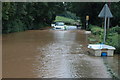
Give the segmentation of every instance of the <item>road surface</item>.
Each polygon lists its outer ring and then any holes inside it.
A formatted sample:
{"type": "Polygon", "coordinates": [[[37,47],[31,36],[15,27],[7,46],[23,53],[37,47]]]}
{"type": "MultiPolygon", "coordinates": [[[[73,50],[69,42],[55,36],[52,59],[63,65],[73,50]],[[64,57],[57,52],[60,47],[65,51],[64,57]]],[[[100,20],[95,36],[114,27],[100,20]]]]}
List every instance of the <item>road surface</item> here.
{"type": "Polygon", "coordinates": [[[29,30],[29,31],[14,33],[8,34],[4,34],[3,37],[3,78],[111,78],[111,76],[106,67],[103,60],[105,60],[104,59],[100,57],[96,57],[88,55],[87,50],[86,48],[88,43],[87,36],[84,32],[85,31],[77,30],[72,30],[74,31],[69,30],[69,31],[60,30],[54,31],[56,30],[29,30]]]}

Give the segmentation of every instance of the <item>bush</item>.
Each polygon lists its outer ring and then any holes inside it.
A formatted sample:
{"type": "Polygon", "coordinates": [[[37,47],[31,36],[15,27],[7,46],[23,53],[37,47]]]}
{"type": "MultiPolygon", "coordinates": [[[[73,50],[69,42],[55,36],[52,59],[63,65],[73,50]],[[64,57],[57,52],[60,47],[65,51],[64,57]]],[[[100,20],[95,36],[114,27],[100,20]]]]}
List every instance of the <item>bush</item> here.
{"type": "Polygon", "coordinates": [[[6,25],[4,25],[3,29],[3,33],[7,33],[18,32],[23,31],[27,29],[25,26],[25,25],[21,20],[17,19],[13,21],[9,21],[6,25]]]}
{"type": "Polygon", "coordinates": [[[15,21],[12,21],[11,24],[11,32],[18,32],[26,30],[24,22],[23,24],[22,21],[18,20],[15,21]]]}
{"type": "Polygon", "coordinates": [[[91,29],[91,32],[95,35],[101,35],[103,33],[103,29],[101,27],[90,25],[91,29]]]}
{"type": "Polygon", "coordinates": [[[115,32],[113,33],[118,32],[116,33],[120,34],[120,27],[118,26],[112,28],[111,27],[110,32],[115,32]]]}
{"type": "Polygon", "coordinates": [[[48,26],[48,24],[44,23],[38,23],[40,24],[35,24],[33,27],[34,30],[40,29],[46,27],[44,26],[48,26]]]}

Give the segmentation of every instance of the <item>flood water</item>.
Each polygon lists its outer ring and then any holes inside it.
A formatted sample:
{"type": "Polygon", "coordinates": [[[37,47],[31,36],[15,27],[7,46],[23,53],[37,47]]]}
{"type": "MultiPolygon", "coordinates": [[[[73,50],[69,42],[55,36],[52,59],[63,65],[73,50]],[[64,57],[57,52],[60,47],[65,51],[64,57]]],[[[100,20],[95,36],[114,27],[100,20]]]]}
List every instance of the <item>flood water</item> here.
{"type": "Polygon", "coordinates": [[[2,62],[3,68],[3,73],[2,71],[3,78],[110,78],[112,77],[105,64],[108,64],[108,67],[111,67],[117,76],[118,66],[118,55],[116,55],[113,57],[108,57],[110,58],[104,57],[96,57],[88,55],[87,50],[86,48],[88,43],[86,34],[83,33],[85,32],[80,30],[68,31],[64,31],[56,30],[58,31],[52,30],[29,30],[29,31],[14,33],[8,34],[4,34],[2,38],[2,52],[3,64],[2,62]]]}

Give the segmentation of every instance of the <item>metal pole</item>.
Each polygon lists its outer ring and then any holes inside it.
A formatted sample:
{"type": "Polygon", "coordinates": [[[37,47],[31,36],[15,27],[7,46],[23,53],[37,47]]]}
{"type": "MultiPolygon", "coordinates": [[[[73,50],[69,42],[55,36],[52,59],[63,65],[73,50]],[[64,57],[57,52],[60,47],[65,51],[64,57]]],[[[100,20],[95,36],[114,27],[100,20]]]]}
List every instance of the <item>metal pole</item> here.
{"type": "Polygon", "coordinates": [[[103,41],[104,45],[106,41],[106,21],[107,17],[105,17],[104,28],[104,43],[103,41]]]}
{"type": "Polygon", "coordinates": [[[86,31],[88,28],[88,20],[86,20],[86,31]]]}
{"type": "Polygon", "coordinates": [[[110,18],[108,18],[108,30],[109,28],[110,22],[110,18]]]}

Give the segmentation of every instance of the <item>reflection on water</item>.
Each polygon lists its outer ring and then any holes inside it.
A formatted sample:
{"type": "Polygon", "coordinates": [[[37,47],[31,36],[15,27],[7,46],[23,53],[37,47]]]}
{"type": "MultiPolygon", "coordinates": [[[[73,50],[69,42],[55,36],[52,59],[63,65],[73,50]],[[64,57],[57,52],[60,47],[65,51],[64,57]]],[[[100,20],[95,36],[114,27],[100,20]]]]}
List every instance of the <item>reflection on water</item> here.
{"type": "Polygon", "coordinates": [[[120,55],[116,54],[112,57],[103,57],[103,60],[108,69],[108,72],[109,70],[112,74],[113,75],[120,78],[120,75],[118,71],[119,71],[119,66],[120,68],[119,64],[120,66],[119,60],[120,62],[120,55]]]}
{"type": "MultiPolygon", "coordinates": [[[[84,32],[79,30],[71,31],[63,31],[43,30],[31,30],[29,31],[21,32],[17,33],[5,34],[3,36],[3,77],[8,78],[109,78],[111,77],[105,66],[102,58],[100,57],[96,57],[87,55],[86,48],[87,44],[87,35],[83,33],[84,32]]],[[[108,60],[109,61],[110,61],[110,64],[114,64],[113,63],[111,60],[113,60],[114,56],[113,58],[108,60]]]]}

